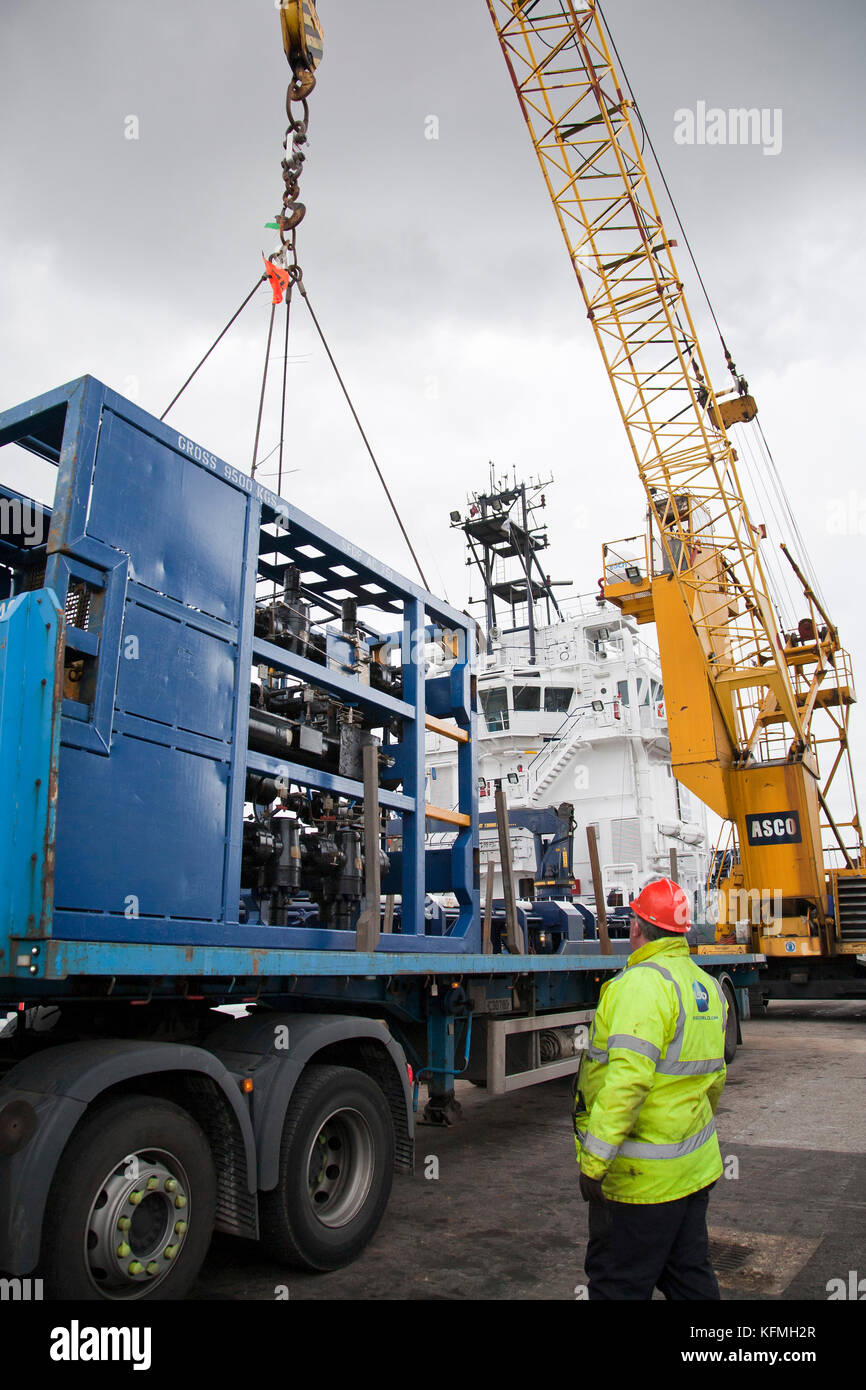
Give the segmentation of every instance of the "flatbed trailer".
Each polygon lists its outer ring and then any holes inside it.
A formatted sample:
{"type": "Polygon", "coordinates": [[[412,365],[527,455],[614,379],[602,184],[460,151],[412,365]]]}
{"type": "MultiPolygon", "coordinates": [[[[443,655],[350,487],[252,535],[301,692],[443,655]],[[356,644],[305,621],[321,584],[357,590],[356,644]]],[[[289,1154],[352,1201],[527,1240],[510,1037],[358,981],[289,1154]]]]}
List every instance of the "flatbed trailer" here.
{"type": "MultiPolygon", "coordinates": [[[[16,444],[59,467],[53,508],[4,487],[0,556],[0,1269],[12,1277],[41,1273],[50,1297],[121,1300],[182,1298],[195,1279],[214,1229],[262,1242],[276,1259],[311,1269],[334,1269],[360,1254],[383,1216],[394,1170],[411,1172],[418,1089],[427,1086],[426,1122],[450,1123],[460,1114],[453,1087],[459,1075],[499,1093],[576,1072],[601,985],[624,964],[625,940],[604,955],[587,918],[566,902],[483,920],[479,890],[473,622],[90,377],[0,415],[0,446],[16,444]],[[433,727],[458,745],[459,805],[432,807],[425,800],[424,733],[433,727]],[[430,823],[452,831],[450,845],[428,848],[430,823]],[[387,845],[388,815],[401,817],[400,849],[387,845]]],[[[700,963],[722,982],[730,1007],[729,1058],[764,960],[741,949],[702,950],[700,963]]]]}

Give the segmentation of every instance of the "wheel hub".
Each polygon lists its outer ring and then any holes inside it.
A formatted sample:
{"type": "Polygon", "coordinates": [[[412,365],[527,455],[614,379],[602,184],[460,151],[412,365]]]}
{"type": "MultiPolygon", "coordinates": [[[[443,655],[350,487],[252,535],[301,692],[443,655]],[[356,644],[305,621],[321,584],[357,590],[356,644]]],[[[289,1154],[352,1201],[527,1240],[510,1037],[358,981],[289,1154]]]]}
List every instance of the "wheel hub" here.
{"type": "Polygon", "coordinates": [[[189,1225],[188,1181],[182,1167],[172,1156],[155,1149],[127,1155],[107,1176],[101,1185],[91,1208],[85,1240],[86,1261],[91,1280],[103,1297],[137,1297],[163,1280],[170,1271],[185,1242],[189,1225]]]}
{"type": "Polygon", "coordinates": [[[325,1120],[311,1146],[308,1163],[308,1186],[312,1210],[320,1223],[332,1229],[349,1223],[361,1209],[368,1195],[373,1178],[375,1162],[373,1138],[368,1123],[357,1110],[345,1109],[334,1113],[325,1120]]]}

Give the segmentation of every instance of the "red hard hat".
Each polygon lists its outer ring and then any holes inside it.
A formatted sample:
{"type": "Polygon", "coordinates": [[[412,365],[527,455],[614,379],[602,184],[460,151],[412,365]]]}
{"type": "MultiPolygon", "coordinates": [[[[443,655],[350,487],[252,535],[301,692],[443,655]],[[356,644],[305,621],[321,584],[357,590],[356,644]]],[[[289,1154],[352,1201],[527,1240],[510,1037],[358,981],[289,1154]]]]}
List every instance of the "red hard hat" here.
{"type": "Polygon", "coordinates": [[[631,910],[640,918],[664,930],[684,934],[690,929],[691,923],[688,898],[684,890],[669,878],[663,878],[649,883],[631,903],[631,910]]]}

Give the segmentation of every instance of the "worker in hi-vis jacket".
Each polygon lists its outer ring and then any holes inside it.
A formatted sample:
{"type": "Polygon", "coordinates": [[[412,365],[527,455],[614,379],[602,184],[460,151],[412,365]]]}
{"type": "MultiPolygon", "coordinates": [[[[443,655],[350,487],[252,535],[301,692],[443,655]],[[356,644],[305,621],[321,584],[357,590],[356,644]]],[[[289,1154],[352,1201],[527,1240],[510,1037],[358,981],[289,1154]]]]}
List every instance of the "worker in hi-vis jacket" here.
{"type": "Polygon", "coordinates": [[[579,1075],[574,1122],[581,1195],[589,1204],[589,1239],[585,1264],[589,1299],[648,1300],[657,1286],[667,1299],[696,1300],[719,1299],[718,1285],[709,1259],[706,1217],[710,1189],[723,1171],[714,1118],[725,1080],[724,1046],[727,1004],[719,983],[695,964],[684,938],[690,924],[687,894],[668,878],[650,883],[632,903],[630,942],[632,950],[624,970],[603,987],[579,1075]]]}

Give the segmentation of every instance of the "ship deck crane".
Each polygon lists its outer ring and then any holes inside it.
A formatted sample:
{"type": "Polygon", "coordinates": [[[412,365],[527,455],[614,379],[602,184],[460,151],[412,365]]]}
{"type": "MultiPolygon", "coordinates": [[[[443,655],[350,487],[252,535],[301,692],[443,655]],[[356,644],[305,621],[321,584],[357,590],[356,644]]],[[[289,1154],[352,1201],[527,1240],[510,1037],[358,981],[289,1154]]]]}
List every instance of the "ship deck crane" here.
{"type": "Polygon", "coordinates": [[[715,391],[687,300],[684,285],[642,153],[639,115],[616,70],[597,0],[486,0],[560,226],[648,500],[648,535],[605,547],[603,594],[628,614],[657,625],[675,776],[735,829],[736,844],[716,881],[727,892],[723,931],[731,930],[750,904],[753,946],[771,957],[847,958],[848,968],[866,948],[866,859],[852,776],[850,813],[834,818],[828,794],[851,768],[847,721],[855,697],[850,661],[823,606],[793,560],[809,613],[793,632],[781,632],[761,550],[764,530],[749,514],[730,430],[755,419],[757,407],[725,348],[733,386],[715,391]]]}

